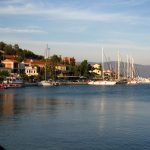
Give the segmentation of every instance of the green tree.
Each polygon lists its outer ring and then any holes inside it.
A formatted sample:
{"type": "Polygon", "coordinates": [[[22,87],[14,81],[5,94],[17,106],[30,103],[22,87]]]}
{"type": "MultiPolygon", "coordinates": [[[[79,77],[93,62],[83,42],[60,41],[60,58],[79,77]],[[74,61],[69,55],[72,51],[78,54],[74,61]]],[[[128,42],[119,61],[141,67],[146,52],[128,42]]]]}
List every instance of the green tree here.
{"type": "Polygon", "coordinates": [[[15,55],[15,51],[13,49],[11,44],[7,45],[4,45],[6,46],[2,49],[5,51],[5,54],[10,55],[15,55]]]}
{"type": "Polygon", "coordinates": [[[87,60],[83,60],[80,65],[80,75],[83,76],[87,77],[88,75],[88,64],[87,60]]]}
{"type": "Polygon", "coordinates": [[[75,65],[74,68],[74,74],[75,76],[79,76],[80,74],[80,66],[79,65],[75,65]]]}
{"type": "Polygon", "coordinates": [[[3,50],[6,44],[4,42],[0,42],[0,50],[3,50]]]}
{"type": "Polygon", "coordinates": [[[0,71],[0,76],[2,77],[6,77],[10,75],[11,74],[7,71],[0,71]]]}
{"type": "Polygon", "coordinates": [[[50,60],[55,64],[61,63],[61,56],[54,55],[50,57],[50,60]]]}

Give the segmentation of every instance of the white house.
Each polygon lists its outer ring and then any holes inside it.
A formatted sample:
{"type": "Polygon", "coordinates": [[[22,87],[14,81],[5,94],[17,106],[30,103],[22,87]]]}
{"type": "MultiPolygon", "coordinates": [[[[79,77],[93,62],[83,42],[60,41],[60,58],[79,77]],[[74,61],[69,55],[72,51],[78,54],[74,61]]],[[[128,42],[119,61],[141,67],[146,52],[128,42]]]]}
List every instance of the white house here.
{"type": "Polygon", "coordinates": [[[25,74],[29,76],[38,76],[38,68],[35,66],[25,66],[25,74]]]}

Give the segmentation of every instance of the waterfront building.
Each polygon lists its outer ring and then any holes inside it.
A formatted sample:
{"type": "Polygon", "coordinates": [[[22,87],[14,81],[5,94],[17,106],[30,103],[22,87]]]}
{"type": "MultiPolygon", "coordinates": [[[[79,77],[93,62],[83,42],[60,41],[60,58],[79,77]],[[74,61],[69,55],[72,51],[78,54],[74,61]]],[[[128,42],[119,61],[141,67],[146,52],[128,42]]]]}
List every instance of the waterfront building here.
{"type": "Polygon", "coordinates": [[[55,69],[61,71],[66,71],[67,69],[66,70],[66,65],[63,64],[59,64],[55,66],[55,69]]]}
{"type": "Polygon", "coordinates": [[[64,57],[62,61],[65,63],[72,64],[74,64],[75,66],[76,61],[74,57],[64,57]]]}
{"type": "Polygon", "coordinates": [[[95,64],[91,66],[95,69],[99,69],[100,71],[101,65],[99,64],[95,64]]]}
{"type": "Polygon", "coordinates": [[[37,66],[25,66],[25,74],[28,76],[38,76],[38,70],[37,66]]]}
{"type": "Polygon", "coordinates": [[[100,64],[94,64],[93,66],[92,64],[93,69],[94,70],[90,71],[96,74],[101,76],[102,75],[101,66],[100,64]]]}
{"type": "Polygon", "coordinates": [[[12,73],[17,73],[19,68],[19,64],[16,60],[10,59],[6,59],[2,61],[2,64],[4,64],[4,68],[11,69],[12,73]]]}

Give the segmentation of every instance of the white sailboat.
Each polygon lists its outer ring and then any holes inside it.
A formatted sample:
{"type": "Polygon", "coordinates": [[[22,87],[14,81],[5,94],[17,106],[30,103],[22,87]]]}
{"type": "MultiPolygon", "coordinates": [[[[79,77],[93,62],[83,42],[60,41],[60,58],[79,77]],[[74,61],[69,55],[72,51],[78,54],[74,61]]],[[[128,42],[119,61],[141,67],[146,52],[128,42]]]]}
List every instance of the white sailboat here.
{"type": "MultiPolygon", "coordinates": [[[[120,84],[123,85],[127,84],[128,80],[127,82],[127,78],[125,78],[125,73],[124,71],[124,75],[121,79],[120,74],[120,54],[118,50],[118,61],[117,65],[118,65],[117,73],[116,84],[120,84]]],[[[125,66],[125,65],[124,64],[124,66],[125,66]]],[[[125,68],[124,67],[124,69],[125,69],[125,68]]]]}
{"type": "Polygon", "coordinates": [[[134,60],[135,59],[131,58],[129,60],[129,74],[128,83],[127,84],[133,85],[134,84],[138,84],[139,83],[137,79],[135,77],[135,73],[134,60]]]}
{"type": "Polygon", "coordinates": [[[87,84],[92,85],[99,85],[104,86],[115,85],[116,83],[116,81],[105,80],[104,77],[104,70],[103,57],[104,53],[103,55],[103,47],[102,49],[102,80],[96,81],[91,81],[87,84]]]}
{"type": "MultiPolygon", "coordinates": [[[[53,86],[53,83],[49,80],[47,80],[47,71],[46,67],[47,61],[45,63],[45,80],[44,80],[40,82],[38,82],[39,87],[40,86],[43,86],[48,87],[49,86],[53,86]]],[[[50,56],[47,55],[49,50],[48,45],[47,46],[45,52],[45,59],[46,59],[50,56]]]]}
{"type": "Polygon", "coordinates": [[[40,82],[38,82],[39,87],[40,86],[45,86],[45,87],[49,86],[53,86],[53,85],[50,81],[44,80],[40,82]]]}

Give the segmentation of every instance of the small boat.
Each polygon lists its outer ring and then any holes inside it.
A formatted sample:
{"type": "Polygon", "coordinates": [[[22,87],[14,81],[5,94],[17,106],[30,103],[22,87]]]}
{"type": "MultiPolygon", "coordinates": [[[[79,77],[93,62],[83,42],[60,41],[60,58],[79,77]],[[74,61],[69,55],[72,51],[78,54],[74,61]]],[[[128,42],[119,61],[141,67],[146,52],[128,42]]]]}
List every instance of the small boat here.
{"type": "Polygon", "coordinates": [[[23,86],[21,84],[17,84],[11,83],[13,84],[5,84],[6,88],[19,88],[23,86]]]}
{"type": "Polygon", "coordinates": [[[94,82],[96,81],[89,81],[88,84],[90,85],[94,85],[94,82]]]}
{"type": "Polygon", "coordinates": [[[140,83],[136,80],[129,80],[127,84],[134,85],[140,83]]]}
{"type": "Polygon", "coordinates": [[[7,86],[4,84],[0,84],[0,89],[7,89],[7,86]]]}
{"type": "Polygon", "coordinates": [[[104,81],[99,81],[95,82],[95,85],[115,85],[116,83],[116,81],[112,81],[102,80],[104,81]]]}
{"type": "Polygon", "coordinates": [[[42,80],[44,81],[38,82],[38,86],[43,86],[48,87],[49,86],[53,86],[53,83],[47,80],[42,80]]]}
{"type": "Polygon", "coordinates": [[[144,78],[140,77],[142,78],[138,78],[138,82],[141,84],[150,84],[150,79],[148,78],[144,78]]]}

